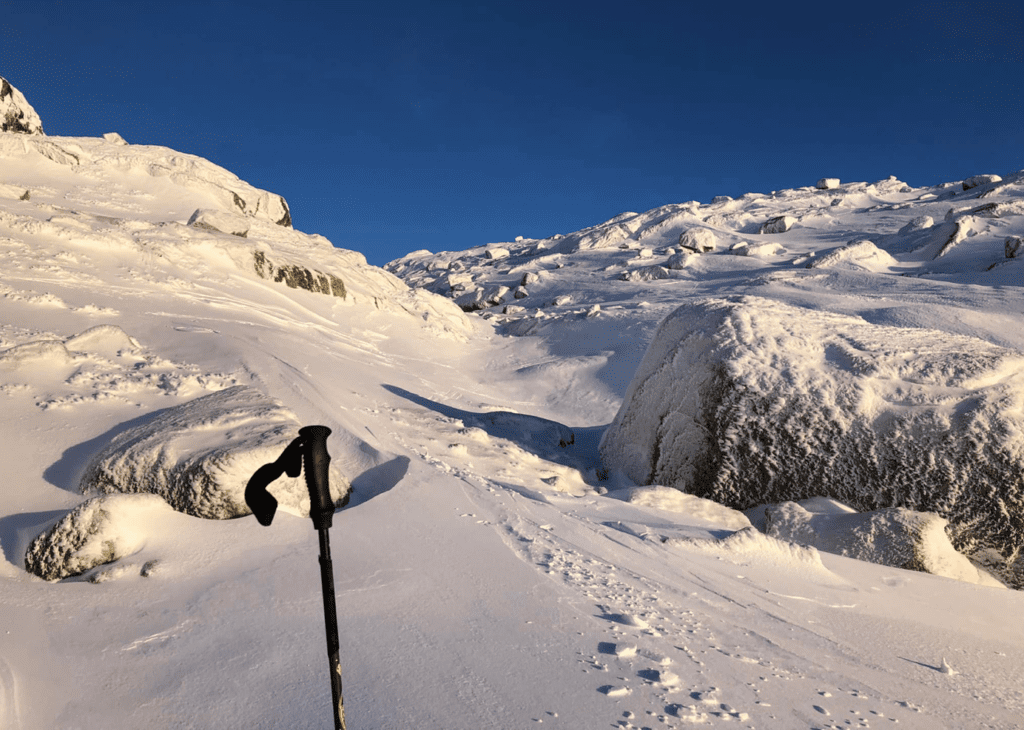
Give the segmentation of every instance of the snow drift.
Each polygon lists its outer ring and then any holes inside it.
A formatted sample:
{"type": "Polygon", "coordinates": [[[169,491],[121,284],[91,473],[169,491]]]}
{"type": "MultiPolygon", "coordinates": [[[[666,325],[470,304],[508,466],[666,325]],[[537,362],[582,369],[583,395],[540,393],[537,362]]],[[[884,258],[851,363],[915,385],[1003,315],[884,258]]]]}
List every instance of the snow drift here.
{"type": "MultiPolygon", "coordinates": [[[[118,434],[86,469],[80,485],[82,493],[152,493],[160,495],[175,509],[193,516],[214,519],[227,519],[251,514],[244,500],[246,482],[258,468],[277,459],[296,436],[301,425],[296,417],[278,402],[249,387],[237,386],[159,412],[151,421],[118,434]]],[[[309,496],[303,479],[283,476],[269,487],[283,510],[308,516],[309,496]]],[[[332,468],[330,478],[332,496],[339,505],[350,489],[348,482],[338,470],[332,468]]]]}
{"type": "Polygon", "coordinates": [[[1002,585],[955,550],[946,532],[947,521],[935,513],[920,512],[898,507],[859,513],[833,500],[821,498],[768,506],[765,510],[765,532],[770,536],[856,559],[909,570],[916,570],[967,582],[996,587],[1002,585]]]}
{"type": "Polygon", "coordinates": [[[991,549],[1001,554],[1008,581],[1019,586],[1024,580],[1015,565],[1024,544],[1024,355],[978,339],[929,330],[872,325],[859,318],[811,310],[753,297],[699,300],[679,307],[661,323],[627,391],[623,405],[601,442],[601,454],[608,466],[621,469],[638,484],[660,483],[740,509],[760,504],[829,496],[862,511],[899,507],[936,513],[948,520],[953,545],[970,555],[991,549]]]}

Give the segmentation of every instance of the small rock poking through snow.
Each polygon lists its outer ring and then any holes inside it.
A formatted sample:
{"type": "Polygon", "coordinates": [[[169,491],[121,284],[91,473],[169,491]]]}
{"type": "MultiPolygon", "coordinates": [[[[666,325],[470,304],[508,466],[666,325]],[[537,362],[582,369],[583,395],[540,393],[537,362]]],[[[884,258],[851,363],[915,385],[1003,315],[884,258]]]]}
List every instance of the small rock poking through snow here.
{"type": "Polygon", "coordinates": [[[97,566],[112,562],[138,550],[145,540],[147,520],[173,511],[160,496],[149,494],[102,496],[85,501],[31,543],[25,557],[26,570],[48,581],[58,580],[83,573],[97,566]]]}

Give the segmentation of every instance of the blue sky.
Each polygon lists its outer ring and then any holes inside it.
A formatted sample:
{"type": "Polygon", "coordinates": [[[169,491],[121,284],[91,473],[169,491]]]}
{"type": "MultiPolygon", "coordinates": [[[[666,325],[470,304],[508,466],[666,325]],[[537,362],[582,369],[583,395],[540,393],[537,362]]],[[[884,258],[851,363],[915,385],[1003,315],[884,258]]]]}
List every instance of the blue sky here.
{"type": "Polygon", "coordinates": [[[160,2],[5,2],[0,27],[0,73],[28,97],[51,135],[96,136],[115,130],[132,143],[162,145],[208,158],[254,185],[286,196],[297,229],[321,234],[379,265],[415,249],[458,250],[488,242],[571,232],[629,210],[640,212],[664,204],[802,186],[828,175],[845,181],[882,179],[892,174],[915,186],[1024,169],[1024,53],[1024,9],[1015,2],[633,2],[365,2],[232,0],[160,2]]]}

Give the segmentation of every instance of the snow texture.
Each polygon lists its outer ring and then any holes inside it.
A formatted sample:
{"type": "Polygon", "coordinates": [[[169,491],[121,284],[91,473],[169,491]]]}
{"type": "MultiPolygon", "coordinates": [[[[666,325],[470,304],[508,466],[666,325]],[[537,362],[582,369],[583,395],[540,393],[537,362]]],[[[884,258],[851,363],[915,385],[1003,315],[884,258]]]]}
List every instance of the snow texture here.
{"type": "Polygon", "coordinates": [[[898,506],[936,513],[949,520],[954,546],[969,554],[991,548],[1001,553],[1011,583],[1021,584],[1014,565],[1024,545],[1024,355],[977,339],[921,329],[872,325],[862,319],[801,308],[753,297],[699,301],[678,307],[660,326],[626,394],[624,405],[603,438],[600,450],[608,466],[621,469],[637,484],[660,483],[743,510],[756,504],[829,496],[862,511],[898,506]]]}
{"type": "Polygon", "coordinates": [[[920,512],[898,507],[859,513],[829,499],[814,499],[800,503],[786,502],[765,508],[766,533],[771,536],[851,558],[909,570],[916,570],[967,582],[998,587],[1003,584],[975,566],[952,546],[946,532],[947,521],[934,513],[920,512]]]}
{"type": "Polygon", "coordinates": [[[19,90],[11,85],[9,81],[0,76],[0,132],[19,133],[37,135],[44,135],[41,120],[34,109],[19,90]]]}
{"type": "MultiPolygon", "coordinates": [[[[85,471],[79,489],[84,493],[153,493],[161,496],[176,510],[193,516],[211,519],[228,519],[252,514],[245,502],[244,493],[247,480],[260,466],[275,461],[296,436],[301,425],[293,413],[274,400],[247,386],[236,386],[162,411],[147,422],[118,434],[93,460],[85,471]]],[[[309,514],[309,496],[303,477],[291,479],[285,475],[271,485],[270,491],[278,500],[280,509],[297,514],[309,514]]],[[[340,504],[351,487],[338,469],[332,469],[330,481],[332,497],[340,504]]]]}

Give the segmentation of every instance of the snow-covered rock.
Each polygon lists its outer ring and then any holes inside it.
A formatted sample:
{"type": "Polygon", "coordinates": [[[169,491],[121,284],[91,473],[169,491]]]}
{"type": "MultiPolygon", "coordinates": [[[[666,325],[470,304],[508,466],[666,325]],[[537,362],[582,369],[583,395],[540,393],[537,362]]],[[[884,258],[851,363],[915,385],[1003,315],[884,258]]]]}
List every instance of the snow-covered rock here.
{"type": "Polygon", "coordinates": [[[29,572],[50,582],[83,573],[97,566],[109,563],[136,552],[146,540],[148,521],[174,512],[162,497],[152,494],[118,494],[88,499],[62,518],[52,527],[33,540],[25,554],[25,566],[29,572]]]}
{"type": "Polygon", "coordinates": [[[830,499],[811,499],[798,504],[791,501],[765,508],[765,530],[768,535],[855,559],[904,569],[922,571],[963,581],[996,587],[1003,584],[975,566],[953,547],[946,532],[947,520],[932,512],[918,512],[900,507],[888,508],[860,513],[830,499]]]}
{"type": "Polygon", "coordinates": [[[899,229],[898,233],[904,235],[912,233],[932,227],[934,224],[934,219],[930,216],[925,215],[916,217],[899,229]]]}
{"type": "Polygon", "coordinates": [[[832,268],[840,266],[851,266],[855,268],[871,271],[885,271],[898,263],[890,254],[876,247],[874,243],[868,240],[857,240],[832,250],[820,257],[814,259],[807,264],[806,268],[810,269],[819,268],[832,268]]]}
{"type": "Polygon", "coordinates": [[[127,146],[128,142],[117,132],[104,133],[103,137],[105,140],[114,144],[122,146],[127,146]]]}
{"type": "Polygon", "coordinates": [[[991,174],[984,174],[970,177],[964,180],[962,184],[963,191],[969,190],[984,185],[1002,181],[1002,179],[999,175],[991,174]]]}
{"type": "Polygon", "coordinates": [[[0,132],[5,132],[44,135],[40,117],[21,92],[10,84],[6,79],[0,76],[0,132]]]}
{"type": "Polygon", "coordinates": [[[630,270],[622,273],[619,277],[620,281],[643,282],[671,278],[669,270],[662,266],[656,265],[651,265],[630,270]]]}
{"type": "Polygon", "coordinates": [[[829,496],[862,511],[898,506],[936,513],[949,520],[953,545],[968,554],[991,547],[1013,564],[1024,545],[1024,355],[978,339],[922,329],[872,325],[859,318],[812,310],[754,297],[701,300],[681,306],[661,323],[628,389],[622,407],[603,437],[600,450],[607,466],[622,469],[635,483],[668,485],[742,510],[756,504],[829,496]]]}
{"type": "Polygon", "coordinates": [[[244,216],[225,211],[206,209],[197,209],[190,218],[187,224],[192,227],[210,231],[221,232],[245,238],[250,230],[250,226],[244,216]]]}
{"type": "MultiPolygon", "coordinates": [[[[348,293],[343,279],[334,273],[326,273],[297,264],[277,264],[262,248],[252,251],[254,271],[262,278],[283,283],[294,289],[302,289],[315,293],[321,293],[345,299],[348,293]]],[[[238,221],[239,225],[244,225],[244,221],[238,221]]]]}
{"type": "Polygon", "coordinates": [[[508,258],[510,254],[509,250],[507,248],[499,247],[494,247],[486,250],[484,255],[487,260],[498,260],[508,258]]]}
{"type": "Polygon", "coordinates": [[[770,234],[783,233],[788,231],[797,223],[797,219],[791,216],[785,215],[769,218],[760,228],[760,233],[765,234],[770,234]]]}
{"type": "Polygon", "coordinates": [[[815,187],[819,190],[826,190],[837,189],[840,184],[840,180],[837,178],[822,178],[817,181],[815,187]]]}
{"type": "MultiPolygon", "coordinates": [[[[118,434],[90,463],[81,479],[80,488],[83,493],[151,493],[161,495],[174,509],[194,516],[213,519],[227,519],[251,514],[244,500],[245,486],[252,474],[262,465],[275,461],[296,436],[301,425],[295,415],[278,402],[247,386],[235,386],[162,411],[145,423],[118,434]]],[[[283,510],[298,514],[308,514],[309,498],[303,477],[293,479],[283,476],[269,487],[283,510]]],[[[330,476],[332,495],[339,504],[350,489],[346,478],[333,467],[330,476]]]]}
{"type": "Polygon", "coordinates": [[[666,269],[681,270],[687,268],[695,259],[695,254],[691,252],[680,252],[674,254],[669,257],[665,264],[666,269]]]}
{"type": "Polygon", "coordinates": [[[717,247],[717,239],[714,233],[711,229],[703,228],[690,228],[681,234],[678,241],[679,245],[686,249],[699,253],[714,251],[717,247]]]}
{"type": "Polygon", "coordinates": [[[1018,258],[1022,256],[1022,251],[1024,251],[1024,238],[1017,236],[1008,236],[1004,242],[1004,250],[1006,258],[1018,258]]]}

